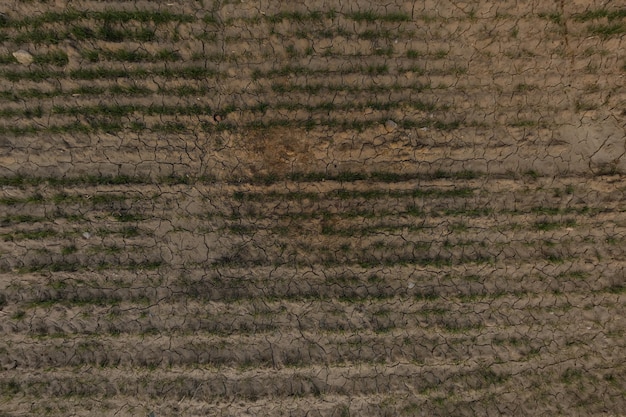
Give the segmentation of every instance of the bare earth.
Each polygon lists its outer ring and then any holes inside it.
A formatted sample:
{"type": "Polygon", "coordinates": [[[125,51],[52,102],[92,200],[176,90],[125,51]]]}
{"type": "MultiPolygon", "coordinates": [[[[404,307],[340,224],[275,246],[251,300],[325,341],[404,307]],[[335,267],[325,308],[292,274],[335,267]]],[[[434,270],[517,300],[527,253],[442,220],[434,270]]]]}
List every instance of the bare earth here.
{"type": "Polygon", "coordinates": [[[626,170],[626,5],[619,1],[352,1],[342,7],[335,1],[42,1],[6,0],[0,9],[0,416],[305,416],[626,415],[626,223],[624,174],[626,170]]]}

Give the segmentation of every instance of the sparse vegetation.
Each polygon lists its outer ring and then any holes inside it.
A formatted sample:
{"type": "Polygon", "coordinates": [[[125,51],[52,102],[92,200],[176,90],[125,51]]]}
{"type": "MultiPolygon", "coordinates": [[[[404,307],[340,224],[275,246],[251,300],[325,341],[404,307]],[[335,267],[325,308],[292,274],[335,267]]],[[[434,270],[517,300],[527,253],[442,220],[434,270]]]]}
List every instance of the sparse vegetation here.
{"type": "Polygon", "coordinates": [[[625,8],[609,4],[575,10],[553,4],[439,5],[434,9],[372,2],[335,8],[291,3],[251,4],[235,0],[127,4],[108,0],[60,6],[49,0],[20,0],[0,13],[0,213],[0,415],[178,415],[215,414],[372,416],[486,414],[619,414],[623,407],[623,317],[626,287],[620,278],[625,240],[623,166],[620,137],[613,128],[622,112],[621,78],[626,68],[615,48],[624,32],[625,8]]]}
{"type": "Polygon", "coordinates": [[[614,20],[622,19],[626,17],[626,8],[610,10],[611,9],[590,9],[583,13],[578,14],[574,16],[575,20],[583,22],[605,18],[610,22],[614,20]]]}
{"type": "Polygon", "coordinates": [[[613,36],[620,35],[626,33],[626,23],[612,23],[608,24],[597,24],[589,25],[588,28],[589,33],[593,35],[597,35],[606,38],[613,36]]]}

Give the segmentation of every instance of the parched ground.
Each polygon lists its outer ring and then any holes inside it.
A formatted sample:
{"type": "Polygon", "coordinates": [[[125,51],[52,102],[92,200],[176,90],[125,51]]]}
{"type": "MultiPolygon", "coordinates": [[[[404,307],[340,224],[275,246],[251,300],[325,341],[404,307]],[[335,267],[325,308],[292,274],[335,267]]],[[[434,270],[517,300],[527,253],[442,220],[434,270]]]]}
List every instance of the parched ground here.
{"type": "Polygon", "coordinates": [[[46,1],[6,0],[0,10],[0,416],[206,416],[624,415],[626,408],[626,223],[624,174],[626,170],[626,5],[618,1],[352,1],[342,6],[334,1],[46,1]]]}

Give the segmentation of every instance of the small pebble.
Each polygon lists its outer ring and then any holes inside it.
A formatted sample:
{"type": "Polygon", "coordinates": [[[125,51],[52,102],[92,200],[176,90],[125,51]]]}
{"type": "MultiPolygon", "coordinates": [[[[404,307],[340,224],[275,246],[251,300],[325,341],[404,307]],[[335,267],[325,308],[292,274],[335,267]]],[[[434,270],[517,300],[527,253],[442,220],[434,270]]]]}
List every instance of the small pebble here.
{"type": "Polygon", "coordinates": [[[385,123],[385,128],[387,131],[388,132],[392,132],[397,129],[398,126],[397,123],[392,120],[387,120],[385,123]]]}
{"type": "Polygon", "coordinates": [[[30,65],[34,60],[33,56],[28,52],[24,50],[18,50],[12,54],[18,62],[19,63],[23,65],[30,65]]]}

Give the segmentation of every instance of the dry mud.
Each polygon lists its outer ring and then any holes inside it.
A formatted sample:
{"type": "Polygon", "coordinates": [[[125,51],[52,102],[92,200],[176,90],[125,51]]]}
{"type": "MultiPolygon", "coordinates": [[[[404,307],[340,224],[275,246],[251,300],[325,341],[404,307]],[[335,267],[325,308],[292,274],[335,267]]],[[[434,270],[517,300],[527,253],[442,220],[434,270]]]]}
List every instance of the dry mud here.
{"type": "Polygon", "coordinates": [[[7,1],[0,10],[0,415],[225,416],[622,415],[626,407],[626,353],[625,210],[626,7],[618,1],[488,1],[354,2],[202,1],[7,1]],[[20,64],[12,54],[20,49],[32,55],[32,64],[20,64]]]}

